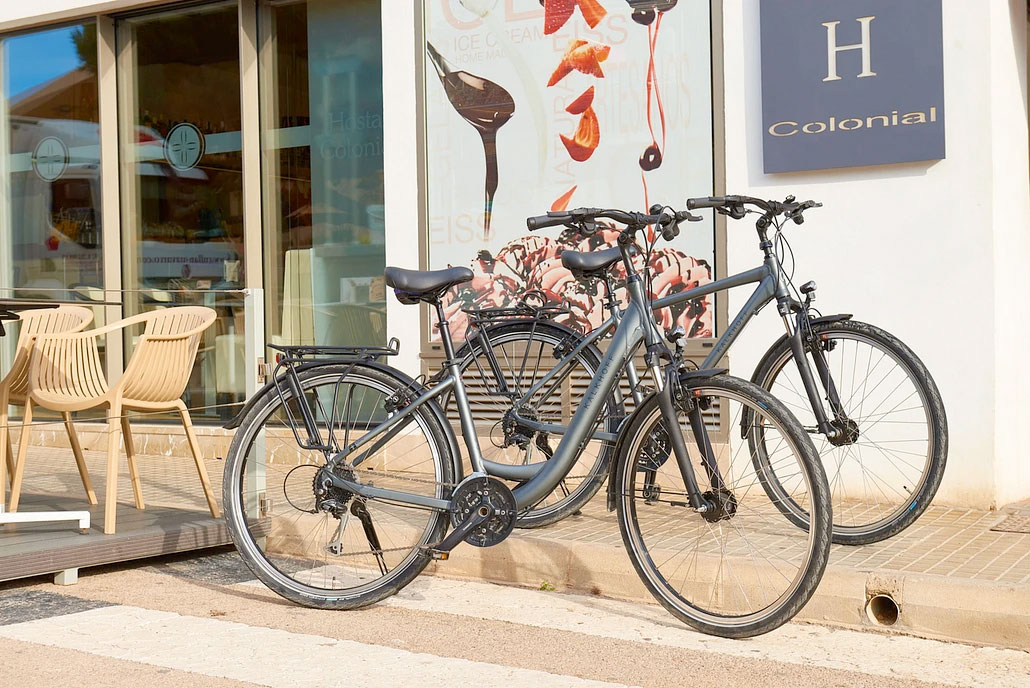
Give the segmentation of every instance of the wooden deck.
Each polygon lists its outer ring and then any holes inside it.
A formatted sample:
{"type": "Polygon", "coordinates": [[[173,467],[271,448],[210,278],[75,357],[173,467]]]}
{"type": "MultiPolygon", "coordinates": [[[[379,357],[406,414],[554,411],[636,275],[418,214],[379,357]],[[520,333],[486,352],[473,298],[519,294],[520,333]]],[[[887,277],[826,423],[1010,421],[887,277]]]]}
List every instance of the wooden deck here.
{"type": "MultiPolygon", "coordinates": [[[[104,453],[84,452],[100,503],[89,508],[69,449],[30,448],[20,512],[62,510],[88,510],[91,515],[90,531],[81,535],[77,522],[69,521],[0,525],[0,581],[8,580],[229,544],[230,538],[222,520],[210,517],[192,459],[166,456],[138,456],[146,509],[141,511],[134,507],[124,457],[120,476],[116,535],[104,535],[104,453]]],[[[223,462],[209,459],[207,468],[216,493],[220,497],[223,462]]]]}

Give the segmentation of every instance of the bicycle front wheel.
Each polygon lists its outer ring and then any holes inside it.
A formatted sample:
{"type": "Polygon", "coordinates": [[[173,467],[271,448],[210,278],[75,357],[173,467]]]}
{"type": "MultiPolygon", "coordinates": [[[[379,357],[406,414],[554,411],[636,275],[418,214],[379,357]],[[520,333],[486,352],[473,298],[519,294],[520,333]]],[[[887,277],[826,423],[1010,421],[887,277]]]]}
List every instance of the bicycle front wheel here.
{"type": "MultiPolygon", "coordinates": [[[[281,396],[274,388],[267,391],[248,414],[233,439],[226,460],[223,494],[228,529],[244,561],[264,584],[286,598],[309,607],[343,609],[366,606],[395,593],[422,571],[429,561],[424,548],[441,540],[449,524],[446,513],[368,499],[330,487],[336,506],[330,511],[316,510],[315,477],[331,456],[381,424],[395,409],[395,395],[405,390],[404,380],[373,367],[343,363],[321,365],[299,372],[300,386],[314,416],[312,425],[331,448],[326,450],[303,450],[295,440],[291,418],[296,420],[302,440],[309,438],[301,419],[300,399],[283,384],[281,396]]],[[[370,456],[354,469],[340,468],[347,478],[395,490],[443,499],[449,496],[454,478],[449,447],[441,424],[426,406],[415,411],[401,430],[377,447],[374,441],[367,445],[370,456]]]]}
{"type": "Polygon", "coordinates": [[[653,596],[678,619],[705,633],[741,639],[771,631],[791,619],[812,596],[825,568],[829,554],[831,515],[825,476],[809,436],[784,406],[754,384],[728,376],[721,375],[686,383],[676,406],[678,425],[671,429],[663,417],[656,394],[647,399],[635,417],[616,460],[618,518],[623,540],[637,573],[653,596]],[[761,425],[775,450],[770,458],[778,471],[797,477],[789,498],[806,505],[813,517],[806,528],[799,528],[784,517],[768,493],[757,486],[756,464],[739,430],[742,418],[761,425]],[[699,487],[711,507],[705,514],[691,508],[680,468],[670,445],[670,431],[682,433],[699,487]],[[705,470],[689,418],[693,404],[700,410],[717,471],[705,470]]]}
{"type": "MultiPolygon", "coordinates": [[[[941,482],[948,452],[947,420],[940,394],[927,368],[905,344],[880,328],[853,320],[813,323],[812,328],[843,409],[838,418],[827,404],[826,414],[844,433],[843,443],[833,444],[819,431],[789,343],[782,339],[768,352],[756,370],[753,380],[786,404],[813,436],[828,478],[834,514],[833,542],[854,545],[883,541],[909,526],[927,509],[941,482]]],[[[786,498],[791,478],[765,469],[763,487],[775,495],[788,517],[803,525],[807,517],[803,507],[786,498]]],[[[755,434],[756,460],[765,462],[761,436],[755,434]]]]}

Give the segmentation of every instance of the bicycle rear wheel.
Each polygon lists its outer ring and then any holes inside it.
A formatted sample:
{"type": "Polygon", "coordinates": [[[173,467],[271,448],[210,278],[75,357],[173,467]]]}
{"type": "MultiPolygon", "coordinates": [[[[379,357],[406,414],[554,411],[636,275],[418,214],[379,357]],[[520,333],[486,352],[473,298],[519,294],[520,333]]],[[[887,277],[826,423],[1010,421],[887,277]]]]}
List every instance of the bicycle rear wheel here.
{"type": "MultiPolygon", "coordinates": [[[[948,452],[947,420],[940,394],[928,370],[907,346],[880,328],[853,320],[813,323],[813,329],[842,405],[845,420],[835,419],[832,409],[824,405],[829,418],[851,435],[844,444],[834,445],[819,431],[788,341],[782,339],[765,355],[752,379],[791,408],[813,437],[827,474],[834,509],[833,542],[854,545],[883,541],[909,526],[927,509],[941,482],[948,452]]],[[[806,519],[805,509],[787,498],[790,478],[769,470],[758,473],[769,478],[762,486],[776,495],[786,515],[802,525],[806,519]]],[[[757,461],[765,461],[759,433],[753,436],[757,461]]]]}
{"type": "MultiPolygon", "coordinates": [[[[486,332],[490,351],[486,350],[480,338],[474,338],[460,348],[456,355],[465,385],[473,402],[473,415],[483,438],[480,444],[484,459],[504,464],[529,464],[548,460],[563,435],[536,431],[510,420],[517,403],[520,416],[560,427],[567,425],[583,393],[598,370],[602,355],[592,344],[568,362],[555,378],[532,395],[530,389],[558,364],[582,339],[582,335],[559,325],[542,320],[514,320],[489,327],[486,332]],[[509,393],[500,392],[502,379],[509,393]]],[[[523,528],[541,527],[556,522],[581,509],[596,493],[606,479],[614,450],[614,441],[595,439],[585,443],[574,465],[551,494],[519,515],[516,525],[523,528]]],[[[624,414],[622,406],[612,394],[607,401],[598,420],[597,429],[615,433],[624,414]]],[[[453,416],[456,412],[452,402],[447,408],[453,416]]]]}
{"type": "MultiPolygon", "coordinates": [[[[330,487],[340,507],[330,512],[315,510],[315,476],[333,454],[380,424],[393,412],[389,400],[405,388],[404,381],[375,367],[337,363],[309,368],[298,373],[302,390],[315,416],[314,424],[324,439],[334,437],[330,451],[304,450],[297,445],[288,416],[301,418],[299,399],[284,386],[282,398],[273,388],[251,409],[232,441],[226,461],[223,494],[227,524],[233,540],[245,562],[262,582],[287,599],[310,607],[344,609],[366,606],[395,593],[421,572],[429,561],[424,548],[441,540],[449,524],[447,513],[368,499],[330,487]]],[[[343,469],[347,477],[393,489],[446,500],[455,480],[445,431],[428,406],[415,410],[406,426],[355,469],[343,469]]],[[[306,434],[303,424],[299,430],[303,439],[306,434]]]]}
{"type": "Polygon", "coordinates": [[[740,639],[768,632],[790,620],[813,595],[829,557],[831,515],[825,476],[809,436],[784,406],[754,384],[724,375],[687,382],[676,406],[680,432],[685,440],[700,489],[714,508],[703,514],[690,507],[683,478],[669,442],[669,431],[655,394],[648,398],[634,417],[616,461],[618,519],[623,540],[637,573],[654,597],[677,618],[704,633],[740,639]],[[757,486],[756,464],[738,430],[743,417],[762,426],[775,449],[771,457],[778,470],[798,477],[789,496],[816,516],[802,530],[783,517],[768,493],[757,486]],[[705,470],[688,416],[691,403],[700,408],[723,486],[705,470]]]}

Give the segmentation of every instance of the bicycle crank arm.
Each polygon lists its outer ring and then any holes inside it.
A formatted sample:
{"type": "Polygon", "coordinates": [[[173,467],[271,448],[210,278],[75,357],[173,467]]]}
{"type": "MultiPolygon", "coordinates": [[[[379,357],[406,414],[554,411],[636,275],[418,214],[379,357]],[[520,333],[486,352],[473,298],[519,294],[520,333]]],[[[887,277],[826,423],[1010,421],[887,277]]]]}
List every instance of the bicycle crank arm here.
{"type": "Polygon", "coordinates": [[[448,560],[450,551],[466,538],[470,533],[492,517],[495,509],[488,504],[483,504],[468,518],[452,531],[439,543],[434,547],[426,549],[431,558],[441,560],[448,560]]]}

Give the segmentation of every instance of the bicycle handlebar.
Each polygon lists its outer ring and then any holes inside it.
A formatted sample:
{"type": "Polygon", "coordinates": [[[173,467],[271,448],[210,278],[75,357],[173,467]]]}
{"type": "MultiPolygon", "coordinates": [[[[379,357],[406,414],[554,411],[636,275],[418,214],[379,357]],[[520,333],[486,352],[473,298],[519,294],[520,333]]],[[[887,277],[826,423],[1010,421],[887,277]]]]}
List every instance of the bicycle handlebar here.
{"type": "Polygon", "coordinates": [[[735,219],[742,219],[746,213],[744,205],[752,205],[770,215],[782,215],[798,224],[804,222],[803,213],[808,209],[822,206],[822,204],[811,200],[800,202],[796,202],[793,196],[789,196],[782,202],[770,200],[765,200],[749,196],[732,195],[726,196],[688,199],[686,203],[688,209],[712,208],[735,219]]]}
{"type": "Polygon", "coordinates": [[[531,231],[556,226],[566,226],[588,236],[594,233],[597,228],[593,223],[598,218],[610,219],[626,226],[630,230],[635,231],[649,225],[656,225],[665,240],[672,240],[679,232],[678,225],[684,221],[701,221],[702,217],[693,215],[688,211],[680,211],[673,213],[666,212],[662,206],[654,205],[650,214],[623,211],[615,209],[579,208],[568,211],[552,211],[544,215],[527,218],[527,228],[531,231]]]}

